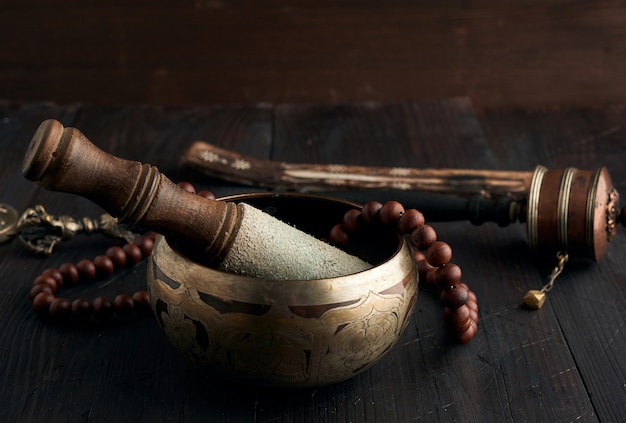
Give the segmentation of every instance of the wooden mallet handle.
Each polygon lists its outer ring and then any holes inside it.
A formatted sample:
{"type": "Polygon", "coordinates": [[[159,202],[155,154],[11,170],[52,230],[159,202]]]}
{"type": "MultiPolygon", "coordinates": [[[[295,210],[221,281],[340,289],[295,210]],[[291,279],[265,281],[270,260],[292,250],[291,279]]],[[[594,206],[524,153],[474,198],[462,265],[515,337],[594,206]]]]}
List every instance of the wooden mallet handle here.
{"type": "Polygon", "coordinates": [[[80,131],[74,128],[65,128],[57,120],[47,120],[42,123],[33,137],[24,159],[22,170],[27,179],[40,182],[46,189],[81,195],[99,205],[122,223],[134,226],[139,226],[162,233],[167,237],[170,245],[185,255],[203,264],[214,264],[228,251],[241,222],[241,214],[238,206],[232,203],[211,200],[186,192],[162,174],[153,166],[119,158],[102,151],[88,140],[80,131]]]}

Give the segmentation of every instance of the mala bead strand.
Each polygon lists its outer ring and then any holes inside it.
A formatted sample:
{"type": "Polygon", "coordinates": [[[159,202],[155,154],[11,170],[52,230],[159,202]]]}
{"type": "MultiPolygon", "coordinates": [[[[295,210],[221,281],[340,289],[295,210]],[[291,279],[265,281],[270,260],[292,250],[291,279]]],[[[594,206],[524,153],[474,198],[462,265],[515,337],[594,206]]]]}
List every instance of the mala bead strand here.
{"type": "Polygon", "coordinates": [[[331,230],[329,238],[331,242],[340,245],[347,245],[350,241],[350,237],[356,235],[366,226],[383,227],[395,227],[398,232],[408,237],[420,279],[430,286],[437,287],[440,291],[440,300],[444,306],[443,316],[446,326],[453,337],[460,343],[467,343],[477,334],[478,306],[476,296],[465,283],[461,282],[462,274],[460,267],[450,261],[452,257],[452,249],[447,243],[437,240],[437,234],[433,227],[426,224],[423,214],[415,209],[405,210],[402,204],[396,201],[389,201],[384,204],[371,200],[359,210],[354,209],[345,213],[342,223],[335,225],[331,230]]]}
{"type": "MultiPolygon", "coordinates": [[[[91,301],[84,298],[78,298],[73,300],[55,295],[60,287],[66,287],[96,279],[102,279],[114,273],[116,267],[135,265],[151,254],[157,234],[152,231],[138,238],[134,243],[128,243],[122,246],[113,246],[107,249],[104,254],[98,255],[92,260],[83,259],[75,264],[69,263],[63,263],[58,269],[50,268],[44,270],[41,275],[35,278],[30,294],[33,309],[39,314],[57,321],[69,321],[86,322],[93,316],[96,320],[104,322],[109,320],[115,315],[124,318],[130,317],[133,313],[146,314],[151,313],[150,301],[148,292],[144,290],[137,291],[131,295],[120,293],[112,300],[105,296],[100,296],[91,301]]],[[[179,186],[188,192],[196,193],[195,187],[187,182],[180,182],[179,186]]],[[[215,195],[209,191],[201,191],[196,194],[215,200],[215,195]]]]}
{"type": "Polygon", "coordinates": [[[58,269],[50,268],[43,271],[41,275],[35,278],[30,294],[33,309],[39,314],[57,321],[73,320],[79,322],[86,322],[93,316],[96,320],[106,321],[117,315],[123,318],[127,318],[135,312],[142,314],[149,313],[150,309],[150,303],[147,291],[142,290],[135,292],[131,297],[127,294],[119,294],[112,300],[103,296],[97,297],[93,302],[81,297],[73,300],[55,295],[60,287],[67,287],[80,283],[84,283],[94,279],[101,279],[113,273],[116,266],[134,265],[150,254],[156,237],[156,233],[149,233],[138,238],[137,242],[127,244],[122,247],[114,246],[106,250],[105,254],[96,256],[93,260],[84,259],[75,264],[69,263],[62,264],[58,269]]]}

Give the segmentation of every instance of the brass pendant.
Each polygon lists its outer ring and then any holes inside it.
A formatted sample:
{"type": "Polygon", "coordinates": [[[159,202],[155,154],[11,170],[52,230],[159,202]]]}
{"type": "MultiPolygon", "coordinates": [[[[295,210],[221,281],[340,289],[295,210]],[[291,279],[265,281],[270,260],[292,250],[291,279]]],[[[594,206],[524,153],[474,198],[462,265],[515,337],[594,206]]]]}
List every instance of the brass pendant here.
{"type": "Polygon", "coordinates": [[[544,305],[546,298],[546,293],[551,290],[557,277],[561,274],[564,269],[565,264],[568,260],[568,254],[561,250],[556,256],[558,261],[551,273],[546,284],[539,290],[529,290],[523,298],[524,304],[531,309],[538,310],[544,305]]]}
{"type": "Polygon", "coordinates": [[[546,293],[540,290],[529,290],[523,298],[525,305],[530,308],[535,310],[540,309],[544,305],[546,298],[546,293]]]}

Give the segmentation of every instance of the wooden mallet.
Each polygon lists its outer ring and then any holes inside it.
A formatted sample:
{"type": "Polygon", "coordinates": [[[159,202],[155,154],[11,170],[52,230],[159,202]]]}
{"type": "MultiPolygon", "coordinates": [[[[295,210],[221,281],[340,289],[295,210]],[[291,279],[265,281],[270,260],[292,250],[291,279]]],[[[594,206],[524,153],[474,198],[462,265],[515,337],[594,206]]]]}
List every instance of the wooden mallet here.
{"type": "Polygon", "coordinates": [[[164,234],[171,247],[196,262],[236,273],[269,279],[282,279],[295,280],[328,278],[356,273],[371,268],[369,264],[313,237],[249,205],[212,200],[187,192],[172,182],[151,165],[122,159],[100,150],[75,128],[66,128],[58,121],[48,120],[42,123],[34,135],[25,156],[22,171],[27,179],[39,182],[49,190],[78,194],[96,203],[124,224],[138,226],[164,234]]]}

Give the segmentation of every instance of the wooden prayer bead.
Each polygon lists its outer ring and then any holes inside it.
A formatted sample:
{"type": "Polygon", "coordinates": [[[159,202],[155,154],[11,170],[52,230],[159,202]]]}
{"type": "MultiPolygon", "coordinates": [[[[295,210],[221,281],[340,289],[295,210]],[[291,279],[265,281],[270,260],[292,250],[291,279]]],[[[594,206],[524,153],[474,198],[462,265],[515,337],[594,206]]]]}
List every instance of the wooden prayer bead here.
{"type": "Polygon", "coordinates": [[[471,325],[472,323],[471,314],[470,312],[470,316],[465,320],[461,322],[457,323],[456,322],[452,328],[452,329],[455,333],[458,338],[458,334],[466,332],[471,325]]]}
{"type": "MultiPolygon", "coordinates": [[[[469,286],[463,282],[460,282],[460,281],[456,283],[458,285],[463,287],[468,290],[469,293],[473,294],[470,290],[469,286]]],[[[450,264],[452,264],[451,262],[450,264]]],[[[459,269],[460,271],[460,268],[459,269]]]]}
{"type": "Polygon", "coordinates": [[[111,301],[108,297],[102,296],[98,296],[93,302],[93,314],[96,319],[100,321],[108,321],[113,316],[114,312],[113,305],[111,301]]]}
{"type": "Polygon", "coordinates": [[[184,190],[191,193],[196,193],[196,189],[195,188],[191,183],[187,182],[181,182],[177,184],[177,185],[184,190]]]}
{"type": "Polygon", "coordinates": [[[53,294],[52,290],[50,286],[46,284],[36,284],[31,288],[30,293],[31,302],[38,294],[44,292],[52,295],[53,294]]]}
{"type": "Polygon", "coordinates": [[[142,260],[142,251],[139,246],[133,243],[123,245],[123,249],[127,256],[127,261],[131,264],[135,264],[142,260]]]}
{"type": "Polygon", "coordinates": [[[57,283],[58,287],[63,286],[63,276],[59,271],[59,270],[52,268],[48,268],[43,271],[41,275],[44,276],[48,276],[54,278],[57,283]]]}
{"type": "Polygon", "coordinates": [[[398,231],[403,234],[409,234],[419,227],[425,224],[425,219],[422,213],[415,209],[406,210],[398,222],[398,231]]]}
{"type": "Polygon", "coordinates": [[[460,267],[454,263],[447,263],[446,265],[442,266],[437,269],[436,279],[436,283],[442,290],[450,286],[455,285],[459,283],[462,277],[462,271],[460,267]]]}
{"type": "Polygon", "coordinates": [[[424,224],[413,231],[410,235],[410,240],[412,245],[419,250],[425,250],[438,239],[435,230],[430,225],[424,224]]]}
{"type": "Polygon", "coordinates": [[[449,262],[452,257],[452,250],[448,244],[442,241],[434,241],[427,249],[425,255],[428,262],[435,267],[439,267],[449,262]]]}
{"type": "Polygon", "coordinates": [[[113,308],[116,314],[121,317],[126,318],[132,314],[134,310],[134,304],[132,299],[129,295],[125,294],[118,294],[113,301],[113,308]]]}
{"type": "Polygon", "coordinates": [[[141,290],[142,291],[137,291],[133,294],[131,298],[133,302],[135,311],[139,313],[143,313],[147,314],[151,312],[150,300],[149,295],[147,291],[141,290]]]}
{"type": "Polygon", "coordinates": [[[84,322],[88,320],[91,316],[92,312],[92,306],[90,301],[84,298],[78,298],[71,302],[71,314],[74,319],[80,322],[84,322]]]}
{"type": "Polygon", "coordinates": [[[331,242],[338,245],[344,246],[348,244],[350,239],[344,228],[342,224],[335,224],[331,230],[329,236],[331,242]]]}
{"type": "Polygon", "coordinates": [[[361,213],[361,220],[365,223],[369,225],[379,223],[379,213],[383,206],[383,204],[379,202],[375,201],[370,201],[365,204],[362,208],[361,213]]]}
{"type": "Polygon", "coordinates": [[[60,273],[63,275],[64,283],[75,284],[78,282],[80,276],[77,268],[74,264],[70,263],[63,263],[59,268],[60,273]]]}
{"type": "Polygon", "coordinates": [[[404,206],[400,203],[396,201],[387,201],[380,210],[379,213],[380,222],[385,226],[396,225],[404,213],[405,211],[404,206]]]}
{"type": "Polygon", "coordinates": [[[466,303],[468,298],[468,290],[461,286],[457,285],[454,285],[445,289],[442,289],[440,297],[441,301],[446,307],[453,308],[458,308],[466,303]]]}
{"type": "Polygon", "coordinates": [[[343,221],[343,225],[346,232],[350,234],[356,234],[360,229],[360,225],[359,221],[361,216],[361,211],[354,209],[352,209],[344,214],[343,221]]]}
{"type": "Polygon", "coordinates": [[[35,285],[39,285],[41,284],[46,285],[50,287],[52,293],[55,293],[58,287],[56,280],[50,277],[41,275],[35,279],[34,284],[35,285]]]}
{"type": "Polygon", "coordinates": [[[112,260],[108,256],[104,255],[99,255],[94,258],[93,263],[99,276],[104,276],[109,275],[114,272],[115,266],[112,260]]]}
{"type": "Polygon", "coordinates": [[[154,245],[154,241],[151,238],[143,236],[136,241],[137,246],[140,248],[143,257],[146,257],[150,255],[154,245]]]}
{"type": "Polygon", "coordinates": [[[203,190],[196,193],[200,196],[208,199],[215,200],[216,198],[216,196],[211,192],[207,190],[203,190]]]}
{"type": "Polygon", "coordinates": [[[475,321],[471,320],[470,319],[470,324],[467,330],[457,335],[457,341],[461,344],[465,344],[469,342],[475,335],[477,331],[477,326],[475,321]]]}
{"type": "Polygon", "coordinates": [[[96,268],[93,262],[87,259],[83,259],[76,264],[76,268],[78,269],[81,279],[84,280],[94,279],[97,274],[96,268]]]}
{"type": "Polygon", "coordinates": [[[462,324],[470,318],[470,310],[465,304],[460,307],[456,308],[444,307],[444,318],[449,325],[454,328],[462,324]]]}
{"type": "Polygon", "coordinates": [[[119,266],[123,266],[126,264],[127,256],[126,252],[122,248],[118,246],[114,246],[106,249],[105,255],[110,258],[115,265],[119,266]]]}
{"type": "Polygon", "coordinates": [[[72,313],[71,308],[71,301],[65,298],[57,298],[53,300],[49,307],[49,314],[52,319],[59,321],[64,321],[69,320],[72,313]]]}
{"type": "Polygon", "coordinates": [[[33,310],[40,314],[48,314],[49,306],[53,302],[55,298],[53,294],[46,292],[41,292],[33,298],[32,306],[33,310]]]}

